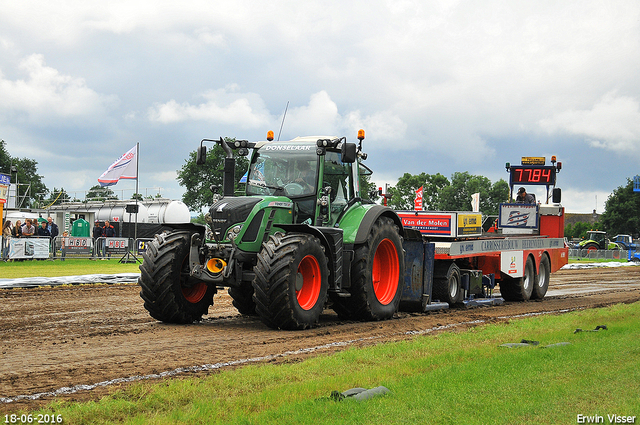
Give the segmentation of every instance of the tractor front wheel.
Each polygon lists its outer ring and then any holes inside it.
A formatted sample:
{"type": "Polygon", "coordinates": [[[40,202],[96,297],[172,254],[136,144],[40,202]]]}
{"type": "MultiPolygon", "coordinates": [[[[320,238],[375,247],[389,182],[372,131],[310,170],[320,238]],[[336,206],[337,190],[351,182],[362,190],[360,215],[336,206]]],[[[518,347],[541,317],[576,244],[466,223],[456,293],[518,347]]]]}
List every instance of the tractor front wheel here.
{"type": "Polygon", "coordinates": [[[349,289],[350,296],[346,298],[337,296],[332,296],[333,308],[341,318],[361,320],[385,320],[391,318],[397,312],[401,297],[404,262],[404,252],[402,246],[402,240],[398,228],[390,218],[381,217],[374,224],[371,229],[366,242],[355,249],[354,258],[351,270],[352,283],[349,289]]]}
{"type": "Polygon", "coordinates": [[[243,281],[240,287],[229,287],[228,292],[232,299],[233,306],[243,315],[256,316],[255,307],[255,303],[253,300],[253,296],[254,290],[251,281],[243,281]]]}
{"type": "Polygon", "coordinates": [[[328,271],[326,255],[319,239],[311,235],[298,233],[284,234],[278,232],[271,236],[263,245],[257,257],[257,264],[254,268],[256,277],[253,282],[255,310],[265,324],[270,327],[290,330],[310,328],[318,322],[326,301],[328,286],[328,271]]]}
{"type": "Polygon", "coordinates": [[[203,282],[193,281],[189,275],[190,232],[177,231],[170,233],[166,232],[155,236],[154,240],[149,243],[147,251],[143,255],[144,262],[140,265],[141,275],[138,282],[141,287],[140,295],[144,301],[144,306],[155,319],[169,323],[190,323],[201,320],[202,316],[207,314],[209,306],[213,305],[213,297],[216,289],[203,282]]]}

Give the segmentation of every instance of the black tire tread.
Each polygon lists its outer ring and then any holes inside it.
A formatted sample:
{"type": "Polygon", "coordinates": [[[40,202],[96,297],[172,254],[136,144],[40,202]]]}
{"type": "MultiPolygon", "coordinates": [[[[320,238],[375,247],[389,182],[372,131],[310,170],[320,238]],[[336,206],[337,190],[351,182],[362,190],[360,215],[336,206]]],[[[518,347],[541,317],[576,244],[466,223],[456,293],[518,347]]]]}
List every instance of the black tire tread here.
{"type": "MultiPolygon", "coordinates": [[[[290,299],[290,266],[294,258],[294,254],[302,244],[315,244],[322,247],[319,239],[312,235],[297,233],[284,234],[276,231],[267,241],[263,243],[262,248],[257,257],[257,263],[254,270],[256,276],[253,282],[255,311],[266,325],[272,328],[295,330],[306,329],[314,326],[319,319],[315,317],[312,324],[297,317],[290,304],[295,301],[290,299]]],[[[325,281],[328,275],[326,255],[318,259],[321,268],[325,270],[325,281]]],[[[317,304],[325,305],[327,294],[326,287],[321,293],[317,304]]]]}
{"type": "Polygon", "coordinates": [[[391,231],[397,235],[400,247],[398,251],[400,266],[400,280],[403,280],[404,260],[404,253],[402,249],[402,238],[399,234],[399,230],[396,224],[389,217],[380,217],[373,225],[365,243],[355,248],[354,259],[351,268],[351,285],[349,289],[350,297],[343,298],[336,295],[332,295],[333,309],[341,319],[370,321],[385,320],[390,318],[397,312],[400,300],[400,295],[402,291],[402,285],[398,284],[398,293],[391,309],[379,310],[369,301],[371,297],[375,298],[375,293],[370,296],[369,292],[374,290],[368,282],[371,278],[369,260],[371,247],[374,239],[379,233],[391,231]]]}
{"type": "Polygon", "coordinates": [[[141,288],[140,295],[144,302],[144,307],[152,317],[163,322],[183,324],[201,320],[202,316],[208,312],[209,306],[213,304],[213,297],[214,289],[210,287],[205,296],[198,304],[191,304],[182,297],[180,286],[180,269],[184,255],[184,250],[188,250],[190,232],[177,231],[169,233],[165,232],[155,236],[154,240],[149,242],[147,250],[143,255],[143,263],[139,266],[141,273],[138,283],[141,288]]]}

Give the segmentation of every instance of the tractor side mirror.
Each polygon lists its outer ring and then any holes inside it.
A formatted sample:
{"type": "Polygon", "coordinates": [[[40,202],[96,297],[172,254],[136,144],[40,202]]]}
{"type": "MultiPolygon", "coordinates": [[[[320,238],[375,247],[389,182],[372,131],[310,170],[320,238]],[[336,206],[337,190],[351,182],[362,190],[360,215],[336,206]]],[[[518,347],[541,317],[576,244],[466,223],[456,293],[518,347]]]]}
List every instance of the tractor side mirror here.
{"type": "Polygon", "coordinates": [[[343,163],[355,163],[357,156],[357,147],[355,143],[346,143],[346,142],[342,144],[341,151],[341,158],[343,163]]]}
{"type": "Polygon", "coordinates": [[[561,188],[554,188],[552,192],[552,202],[555,203],[561,203],[561,188]]]}
{"type": "Polygon", "coordinates": [[[197,149],[196,162],[197,165],[201,165],[205,164],[206,160],[206,146],[201,146],[197,149]]]}

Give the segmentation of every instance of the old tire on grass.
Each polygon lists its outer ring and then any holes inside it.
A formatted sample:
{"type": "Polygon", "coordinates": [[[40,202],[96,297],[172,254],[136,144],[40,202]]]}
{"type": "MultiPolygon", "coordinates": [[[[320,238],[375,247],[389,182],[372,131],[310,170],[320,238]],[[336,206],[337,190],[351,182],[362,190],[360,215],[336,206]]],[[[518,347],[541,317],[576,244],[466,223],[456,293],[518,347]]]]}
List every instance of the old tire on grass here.
{"type": "Polygon", "coordinates": [[[532,258],[528,256],[525,264],[524,275],[518,278],[503,277],[503,279],[500,283],[500,292],[502,297],[507,301],[526,301],[530,299],[533,291],[536,276],[535,273],[535,266],[532,258]]]}
{"type": "Polygon", "coordinates": [[[164,322],[185,324],[199,321],[213,303],[214,288],[203,282],[189,279],[189,245],[191,233],[186,231],[178,231],[154,236],[154,240],[149,243],[147,251],[143,255],[144,262],[140,265],[141,275],[138,282],[141,287],[140,295],[144,302],[144,306],[153,318],[164,322]]]}
{"type": "Polygon", "coordinates": [[[549,257],[544,253],[540,262],[538,273],[535,278],[534,288],[531,295],[531,299],[543,299],[547,292],[549,286],[550,272],[550,262],[549,257]]]}
{"type": "Polygon", "coordinates": [[[449,263],[437,263],[434,270],[433,287],[433,299],[453,305],[462,302],[463,294],[461,282],[461,275],[459,267],[453,262],[449,263]]]}
{"type": "Polygon", "coordinates": [[[404,252],[402,246],[402,240],[398,228],[390,218],[380,217],[373,225],[365,243],[355,248],[354,259],[351,269],[351,286],[348,290],[351,296],[345,298],[332,295],[333,308],[341,318],[360,320],[385,320],[391,318],[397,312],[401,297],[404,266],[404,252]]]}
{"type": "Polygon", "coordinates": [[[278,232],[270,236],[268,241],[264,243],[257,257],[257,264],[254,268],[256,277],[253,282],[255,310],[265,324],[272,328],[295,330],[309,328],[317,324],[327,298],[328,280],[327,259],[319,239],[311,235],[299,233],[282,234],[278,232]]]}

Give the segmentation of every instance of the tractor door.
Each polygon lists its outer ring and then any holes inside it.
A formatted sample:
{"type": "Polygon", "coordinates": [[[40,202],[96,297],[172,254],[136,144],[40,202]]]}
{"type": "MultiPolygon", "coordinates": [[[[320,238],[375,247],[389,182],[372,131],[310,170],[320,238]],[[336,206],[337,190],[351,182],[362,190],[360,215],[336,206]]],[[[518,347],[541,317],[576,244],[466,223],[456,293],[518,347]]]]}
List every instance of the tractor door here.
{"type": "Polygon", "coordinates": [[[355,164],[343,163],[339,152],[327,152],[324,156],[324,168],[322,188],[330,187],[329,199],[330,203],[329,208],[329,216],[326,225],[333,226],[340,215],[347,206],[348,202],[356,196],[355,193],[354,182],[352,177],[355,164]]]}

